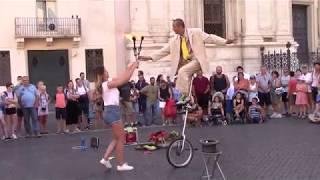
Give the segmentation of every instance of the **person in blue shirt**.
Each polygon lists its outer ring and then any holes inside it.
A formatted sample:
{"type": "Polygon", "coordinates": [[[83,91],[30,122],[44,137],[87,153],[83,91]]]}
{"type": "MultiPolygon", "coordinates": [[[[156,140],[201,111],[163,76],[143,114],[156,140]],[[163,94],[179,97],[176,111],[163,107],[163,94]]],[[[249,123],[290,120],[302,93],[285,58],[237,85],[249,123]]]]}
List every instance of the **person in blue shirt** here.
{"type": "Polygon", "coordinates": [[[17,90],[18,101],[23,111],[24,117],[24,123],[25,129],[27,136],[25,137],[30,137],[33,135],[37,137],[40,137],[39,128],[39,126],[36,109],[38,100],[38,95],[36,87],[29,82],[29,77],[25,76],[22,79],[22,84],[17,90]]]}

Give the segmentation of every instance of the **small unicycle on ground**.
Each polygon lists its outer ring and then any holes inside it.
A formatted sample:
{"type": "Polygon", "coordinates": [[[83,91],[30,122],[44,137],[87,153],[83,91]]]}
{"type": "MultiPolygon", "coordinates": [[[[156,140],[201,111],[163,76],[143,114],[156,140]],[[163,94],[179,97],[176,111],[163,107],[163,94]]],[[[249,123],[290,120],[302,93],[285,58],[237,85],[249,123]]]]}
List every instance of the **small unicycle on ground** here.
{"type": "MultiPolygon", "coordinates": [[[[180,168],[185,167],[189,165],[192,159],[194,154],[194,150],[192,144],[186,138],[185,132],[187,121],[189,110],[190,109],[186,108],[185,113],[185,115],[183,119],[184,120],[183,127],[181,135],[181,138],[174,140],[169,146],[167,150],[167,159],[170,165],[171,165],[176,168],[180,168]]],[[[192,85],[190,86],[189,95],[191,95],[191,93],[192,85]]]]}

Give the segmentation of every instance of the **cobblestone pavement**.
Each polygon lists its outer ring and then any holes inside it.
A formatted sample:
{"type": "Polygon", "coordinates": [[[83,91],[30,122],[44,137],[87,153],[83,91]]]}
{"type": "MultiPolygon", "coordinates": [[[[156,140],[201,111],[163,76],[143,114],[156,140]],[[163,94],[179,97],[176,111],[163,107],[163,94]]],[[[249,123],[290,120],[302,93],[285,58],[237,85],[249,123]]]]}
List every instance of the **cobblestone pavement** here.
{"type": "MultiPolygon", "coordinates": [[[[135,166],[135,171],[118,173],[115,169],[107,171],[98,163],[111,136],[110,130],[99,130],[70,135],[50,135],[37,139],[22,139],[6,142],[0,142],[0,180],[7,180],[114,180],[191,180],[200,179],[204,167],[201,158],[200,150],[196,151],[193,161],[188,167],[180,169],[174,169],[167,163],[165,150],[158,150],[149,154],[134,150],[133,146],[126,147],[126,158],[129,163],[135,166]],[[73,150],[72,146],[79,145],[81,136],[88,139],[93,136],[101,137],[101,147],[96,151],[90,149],[84,152],[73,150]]],[[[320,125],[309,124],[306,120],[296,119],[274,119],[262,125],[235,125],[214,127],[194,128],[187,129],[187,133],[194,146],[200,149],[199,139],[204,138],[216,139],[221,141],[220,148],[223,152],[221,159],[221,166],[227,178],[231,180],[289,180],[320,179],[320,125]]],[[[179,130],[179,127],[153,127],[139,130],[141,140],[146,140],[149,133],[159,129],[169,130],[174,129],[179,130]]]]}

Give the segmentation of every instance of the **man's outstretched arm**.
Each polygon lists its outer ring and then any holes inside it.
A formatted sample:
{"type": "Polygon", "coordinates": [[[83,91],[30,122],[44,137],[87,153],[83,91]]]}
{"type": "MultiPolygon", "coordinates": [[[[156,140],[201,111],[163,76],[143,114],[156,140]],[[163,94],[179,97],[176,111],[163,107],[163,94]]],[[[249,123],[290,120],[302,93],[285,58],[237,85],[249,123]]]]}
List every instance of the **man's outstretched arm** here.
{"type": "Polygon", "coordinates": [[[168,44],[166,45],[161,49],[150,56],[139,56],[139,60],[144,61],[152,60],[155,61],[159,60],[164,57],[170,54],[170,45],[168,44]]]}
{"type": "Polygon", "coordinates": [[[235,40],[227,39],[225,39],[216,35],[212,34],[208,34],[204,32],[201,33],[203,41],[206,43],[211,43],[219,45],[222,45],[234,43],[235,40]]]}

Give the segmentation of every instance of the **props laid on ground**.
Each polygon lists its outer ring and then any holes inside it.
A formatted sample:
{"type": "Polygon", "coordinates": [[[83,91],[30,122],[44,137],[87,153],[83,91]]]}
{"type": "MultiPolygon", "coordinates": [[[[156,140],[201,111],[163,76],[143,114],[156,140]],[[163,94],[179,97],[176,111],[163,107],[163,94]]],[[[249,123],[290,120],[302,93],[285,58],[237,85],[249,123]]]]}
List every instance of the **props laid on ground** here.
{"type": "Polygon", "coordinates": [[[125,129],[124,127],[125,135],[125,144],[130,145],[139,143],[138,142],[138,129],[135,127],[126,127],[125,129]]]}

